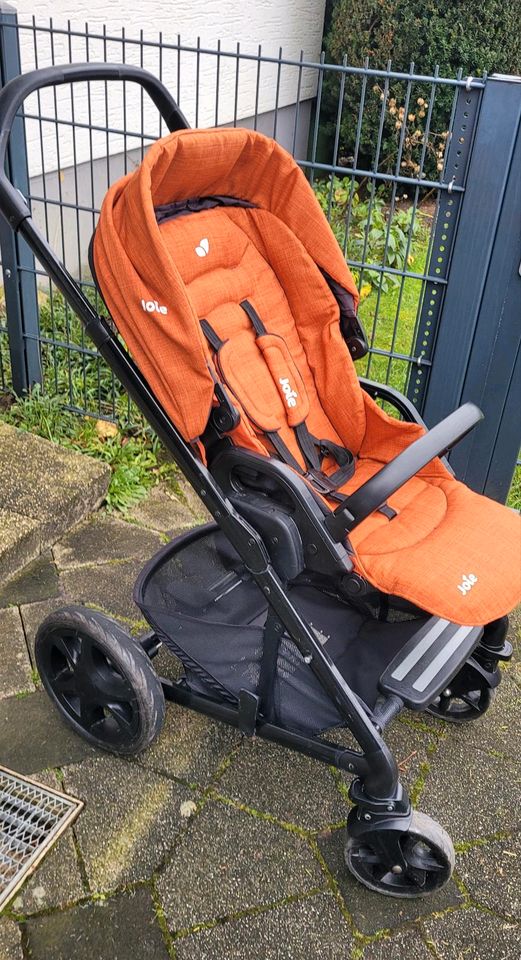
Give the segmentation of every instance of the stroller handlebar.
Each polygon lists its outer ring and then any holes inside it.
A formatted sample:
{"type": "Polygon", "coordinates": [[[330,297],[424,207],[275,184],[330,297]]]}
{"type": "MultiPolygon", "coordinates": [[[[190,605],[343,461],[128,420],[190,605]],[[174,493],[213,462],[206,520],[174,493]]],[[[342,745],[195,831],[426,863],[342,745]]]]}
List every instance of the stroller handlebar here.
{"type": "Polygon", "coordinates": [[[0,210],[15,230],[24,219],[30,216],[30,210],[25,199],[9,178],[5,170],[7,150],[12,127],[18,112],[27,97],[45,87],[85,81],[102,81],[115,80],[135,82],[142,86],[159,111],[170,132],[190,127],[187,120],[164,84],[153,74],[139,67],[128,64],[112,64],[91,62],[52,66],[31,71],[10,80],[0,92],[0,210]]]}
{"type": "Polygon", "coordinates": [[[475,404],[467,402],[448,416],[386,464],[375,474],[353,493],[345,498],[325,522],[332,535],[339,535],[343,537],[371,514],[385,504],[388,498],[436,457],[441,457],[467,435],[483,418],[483,413],[475,404]]]}

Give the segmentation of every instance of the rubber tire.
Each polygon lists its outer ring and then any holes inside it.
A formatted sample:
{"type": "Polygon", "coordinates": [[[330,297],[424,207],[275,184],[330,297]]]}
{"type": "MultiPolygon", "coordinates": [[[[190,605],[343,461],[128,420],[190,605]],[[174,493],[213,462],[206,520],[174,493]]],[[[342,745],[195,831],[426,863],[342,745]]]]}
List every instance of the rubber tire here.
{"type": "Polygon", "coordinates": [[[398,892],[394,889],[386,890],[362,876],[354,869],[349,848],[350,842],[349,837],[345,846],[344,855],[345,862],[351,874],[362,884],[369,889],[382,895],[403,899],[409,899],[424,898],[431,895],[441,889],[450,880],[455,864],[455,852],[451,838],[441,825],[431,817],[419,811],[413,811],[411,823],[408,834],[416,834],[419,840],[425,838],[434,844],[443,854],[449,867],[447,875],[440,885],[431,890],[423,891],[398,892]]]}
{"type": "Polygon", "coordinates": [[[128,634],[112,617],[84,607],[71,605],[53,612],[43,621],[37,632],[35,642],[35,659],[43,686],[57,710],[75,732],[97,747],[117,755],[128,756],[136,755],[148,748],[161,731],[165,715],[165,700],[162,686],[149,658],[137,641],[128,634]],[[45,647],[51,633],[61,629],[76,630],[89,635],[123,675],[131,686],[137,704],[138,728],[134,736],[116,747],[109,745],[90,733],[66,711],[56,696],[46,674],[44,659],[45,647]]]}
{"type": "Polygon", "coordinates": [[[463,726],[469,723],[475,723],[483,718],[490,708],[496,695],[496,689],[491,688],[487,688],[486,699],[487,699],[486,706],[480,712],[472,713],[461,713],[458,717],[458,713],[444,715],[438,712],[435,705],[431,705],[425,709],[425,712],[444,723],[449,723],[455,725],[463,726]]]}

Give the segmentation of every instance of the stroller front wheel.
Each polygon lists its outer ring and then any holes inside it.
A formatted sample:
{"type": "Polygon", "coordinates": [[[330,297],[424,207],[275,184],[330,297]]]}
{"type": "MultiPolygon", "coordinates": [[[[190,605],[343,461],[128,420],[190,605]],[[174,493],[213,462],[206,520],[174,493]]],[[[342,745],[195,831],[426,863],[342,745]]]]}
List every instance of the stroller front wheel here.
{"type": "Polygon", "coordinates": [[[408,830],[386,829],[385,822],[366,830],[357,836],[349,836],[349,820],[348,825],[348,838],[345,848],[345,861],[350,872],[366,887],[381,894],[402,898],[411,898],[427,896],[444,886],[451,877],[455,861],[454,847],[448,834],[436,821],[422,813],[414,810],[408,830]]]}
{"type": "Polygon", "coordinates": [[[71,727],[85,739],[97,747],[122,755],[135,755],[150,745],[161,729],[164,720],[165,704],[162,686],[145,651],[115,620],[105,615],[81,606],[68,606],[51,613],[40,626],[35,641],[36,663],[44,688],[60,713],[71,727]]]}

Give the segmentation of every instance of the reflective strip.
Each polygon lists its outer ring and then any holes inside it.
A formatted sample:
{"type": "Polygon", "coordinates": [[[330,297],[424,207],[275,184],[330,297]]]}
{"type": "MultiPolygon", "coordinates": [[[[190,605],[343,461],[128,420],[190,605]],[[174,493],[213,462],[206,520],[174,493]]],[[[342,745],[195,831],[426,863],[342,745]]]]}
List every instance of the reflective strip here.
{"type": "Polygon", "coordinates": [[[428,631],[419,643],[415,647],[395,669],[391,675],[393,679],[401,681],[419,661],[427,650],[432,646],[440,635],[451,622],[440,618],[428,631]]]}
{"type": "Polygon", "coordinates": [[[417,679],[413,684],[413,689],[423,692],[440,671],[464,640],[475,628],[471,626],[461,626],[455,633],[450,640],[436,656],[417,679]]]}

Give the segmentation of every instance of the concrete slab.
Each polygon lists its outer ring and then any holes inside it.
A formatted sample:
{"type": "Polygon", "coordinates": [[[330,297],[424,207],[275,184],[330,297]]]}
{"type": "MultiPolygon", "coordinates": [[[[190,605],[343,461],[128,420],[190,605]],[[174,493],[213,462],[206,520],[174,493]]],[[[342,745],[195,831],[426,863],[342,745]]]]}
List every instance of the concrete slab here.
{"type": "Polygon", "coordinates": [[[98,513],[72,530],[56,544],[53,551],[56,562],[60,568],[71,567],[88,564],[96,564],[114,560],[126,560],[132,558],[138,558],[144,562],[162,546],[162,540],[159,534],[142,528],[135,524],[127,523],[103,513],[98,513]]]}
{"type": "Polygon", "coordinates": [[[218,791],[259,811],[271,813],[280,819],[308,829],[321,829],[327,825],[345,820],[348,813],[347,801],[340,793],[330,771],[325,765],[279,746],[257,739],[245,741],[239,754],[219,782],[218,791]]]}
{"type": "Polygon", "coordinates": [[[217,918],[224,918],[246,909],[270,904],[289,896],[325,887],[323,874],[305,841],[268,821],[253,817],[231,806],[218,802],[211,802],[206,805],[178,841],[172,861],[167,865],[158,882],[158,889],[169,927],[174,931],[217,918]]]}
{"type": "Polygon", "coordinates": [[[24,960],[21,942],[21,934],[19,926],[12,921],[6,918],[0,918],[0,956],[1,960],[24,960]]]}
{"type": "Polygon", "coordinates": [[[64,595],[75,602],[87,605],[91,604],[116,617],[120,616],[131,621],[138,621],[142,619],[142,614],[131,598],[135,581],[143,565],[141,559],[103,564],[68,568],[61,572],[60,579],[64,595]]]}
{"type": "Polygon", "coordinates": [[[510,916],[521,921],[521,836],[517,834],[496,842],[491,842],[459,854],[457,864],[457,868],[474,901],[495,912],[510,916]]]}
{"type": "Polygon", "coordinates": [[[357,926],[364,934],[371,935],[383,930],[396,928],[462,902],[462,897],[453,880],[437,893],[425,898],[405,900],[378,895],[368,890],[350,874],[344,861],[345,832],[340,830],[318,839],[318,845],[329,869],[337,884],[344,901],[357,926]]]}
{"type": "Polygon", "coordinates": [[[32,560],[39,555],[41,544],[41,534],[39,522],[14,511],[0,508],[0,582],[5,583],[11,575],[21,569],[32,560]]]}
{"type": "MultiPolygon", "coordinates": [[[[12,908],[17,914],[26,915],[65,906],[84,896],[87,891],[83,885],[73,840],[73,830],[69,827],[46,856],[12,903],[12,908]]],[[[39,773],[36,780],[52,788],[64,789],[53,771],[39,773]]]]}
{"type": "Polygon", "coordinates": [[[137,762],[146,768],[203,786],[207,785],[219,765],[235,746],[241,742],[241,736],[237,731],[223,724],[212,721],[202,715],[181,707],[175,704],[168,704],[164,726],[161,734],[147,751],[137,758],[137,762]]]}
{"type": "Polygon", "coordinates": [[[444,916],[426,921],[425,928],[428,940],[432,944],[436,956],[442,960],[507,960],[519,960],[520,950],[521,927],[502,918],[473,909],[466,909],[448,913],[444,916]]]}
{"type": "Polygon", "coordinates": [[[521,810],[519,804],[521,793],[521,767],[508,760],[474,749],[453,736],[443,743],[434,760],[421,797],[420,808],[440,822],[449,833],[454,841],[464,841],[493,835],[499,831],[514,831],[521,825],[521,810]]]}
{"type": "Polygon", "coordinates": [[[40,690],[21,698],[13,697],[0,701],[0,754],[2,764],[23,774],[34,774],[46,769],[76,762],[94,753],[94,749],[78,736],[67,726],[51,703],[44,691],[40,690]]]}
{"type": "Polygon", "coordinates": [[[15,511],[40,523],[42,543],[53,544],[65,531],[95,509],[105,495],[110,477],[110,468],[96,460],[57,445],[34,435],[0,423],[0,508],[15,511]]]}
{"type": "Polygon", "coordinates": [[[259,960],[314,960],[320,958],[331,960],[348,960],[354,941],[348,926],[342,918],[332,894],[323,893],[254,915],[225,923],[176,941],[176,960],[244,960],[247,956],[259,960]]]}
{"type": "Polygon", "coordinates": [[[211,515],[202,502],[190,484],[184,477],[180,477],[177,484],[180,491],[181,498],[186,504],[194,516],[194,522],[200,524],[208,522],[212,520],[211,515]]]}
{"type": "Polygon", "coordinates": [[[58,573],[50,552],[46,552],[27,565],[24,569],[0,589],[0,607],[16,604],[18,606],[58,596],[60,591],[58,573]]]}
{"type": "Polygon", "coordinates": [[[34,691],[35,687],[33,682],[30,662],[24,633],[19,611],[15,608],[0,609],[0,700],[27,691],[34,691]]]}
{"type": "Polygon", "coordinates": [[[182,497],[177,495],[164,484],[153,487],[146,498],[133,507],[129,514],[134,520],[148,528],[165,533],[171,538],[176,535],[196,525],[198,521],[182,497]]]}
{"type": "Polygon", "coordinates": [[[150,891],[146,889],[139,889],[116,897],[30,920],[26,924],[27,937],[31,960],[118,960],[168,960],[169,955],[155,917],[150,891]]]}
{"type": "Polygon", "coordinates": [[[84,800],[86,805],[76,823],[75,830],[91,888],[95,891],[111,890],[125,884],[149,879],[174,844],[177,835],[187,822],[181,811],[181,804],[193,798],[193,794],[180,784],[142,768],[138,764],[100,754],[79,764],[63,768],[66,790],[84,800]]]}

